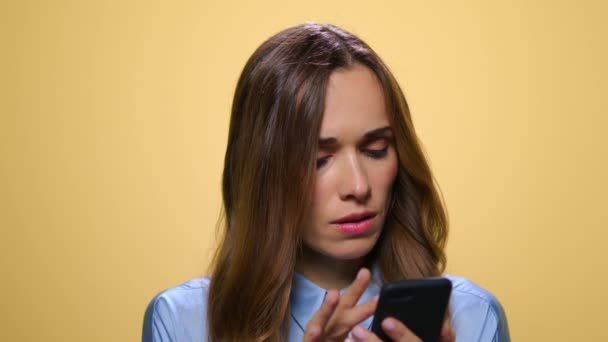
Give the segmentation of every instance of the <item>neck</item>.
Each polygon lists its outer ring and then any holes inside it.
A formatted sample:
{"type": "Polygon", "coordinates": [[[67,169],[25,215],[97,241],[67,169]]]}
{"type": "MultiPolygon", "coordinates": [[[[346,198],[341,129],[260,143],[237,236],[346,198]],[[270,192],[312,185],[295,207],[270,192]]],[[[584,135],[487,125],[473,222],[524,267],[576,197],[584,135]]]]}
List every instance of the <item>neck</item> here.
{"type": "Polygon", "coordinates": [[[335,259],[317,252],[307,247],[303,247],[302,253],[298,257],[296,264],[295,270],[320,287],[326,289],[340,289],[348,287],[354,279],[359,269],[366,266],[366,257],[354,259],[346,260],[335,259]]]}

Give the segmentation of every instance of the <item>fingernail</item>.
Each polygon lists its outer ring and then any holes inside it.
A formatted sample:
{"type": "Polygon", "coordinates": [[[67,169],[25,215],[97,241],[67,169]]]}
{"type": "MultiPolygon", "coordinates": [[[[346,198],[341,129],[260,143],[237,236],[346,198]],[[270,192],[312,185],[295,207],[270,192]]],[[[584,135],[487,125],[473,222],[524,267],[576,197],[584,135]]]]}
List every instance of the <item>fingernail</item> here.
{"type": "Polygon", "coordinates": [[[315,339],[320,336],[320,329],[317,325],[310,327],[309,333],[309,337],[314,340],[315,339]]]}
{"type": "Polygon", "coordinates": [[[366,338],[368,334],[368,331],[362,327],[360,326],[356,326],[352,331],[353,336],[356,338],[361,340],[366,338]]]}
{"type": "Polygon", "coordinates": [[[360,280],[362,277],[363,272],[363,268],[359,270],[357,274],[356,279],[360,280]]]}
{"type": "Polygon", "coordinates": [[[373,301],[377,303],[379,299],[379,295],[375,295],[373,298],[373,301]]]}
{"type": "Polygon", "coordinates": [[[396,326],[395,327],[395,323],[392,319],[388,318],[390,319],[386,319],[382,322],[382,326],[385,331],[389,332],[394,330],[396,326]]]}
{"type": "Polygon", "coordinates": [[[338,299],[339,295],[336,295],[337,290],[334,290],[332,289],[328,291],[325,297],[325,301],[326,301],[330,304],[335,304],[333,303],[337,302],[337,297],[338,299]]]}

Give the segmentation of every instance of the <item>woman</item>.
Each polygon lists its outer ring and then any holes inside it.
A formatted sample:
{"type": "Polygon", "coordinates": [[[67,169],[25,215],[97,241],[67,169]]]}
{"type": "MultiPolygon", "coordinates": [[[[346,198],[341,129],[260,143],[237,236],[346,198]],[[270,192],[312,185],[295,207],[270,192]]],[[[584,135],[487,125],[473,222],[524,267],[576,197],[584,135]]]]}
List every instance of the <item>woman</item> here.
{"type": "MultiPolygon", "coordinates": [[[[447,233],[447,219],[429,167],[419,144],[404,96],[393,76],[377,55],[357,37],[335,26],[308,23],[284,30],[264,42],[249,59],[238,82],[233,103],[223,177],[223,195],[226,227],[222,242],[215,255],[211,277],[197,278],[163,292],[154,298],[146,312],[143,341],[247,341],[252,340],[287,341],[378,341],[377,337],[368,331],[382,282],[440,275],[445,267],[444,249],[447,233]]],[[[509,341],[508,328],[502,308],[491,294],[463,278],[449,277],[454,282],[449,314],[441,334],[442,341],[472,341],[509,341]]],[[[420,341],[398,320],[388,318],[381,324],[384,330],[394,341],[420,341]]]]}

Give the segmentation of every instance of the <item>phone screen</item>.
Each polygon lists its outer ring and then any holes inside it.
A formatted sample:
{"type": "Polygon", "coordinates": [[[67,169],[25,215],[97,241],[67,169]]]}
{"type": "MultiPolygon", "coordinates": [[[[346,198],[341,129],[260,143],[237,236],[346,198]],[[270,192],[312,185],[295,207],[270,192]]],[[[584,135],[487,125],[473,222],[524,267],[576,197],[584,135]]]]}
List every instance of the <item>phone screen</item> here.
{"type": "Polygon", "coordinates": [[[396,318],[402,322],[415,334],[425,342],[436,342],[439,337],[448,305],[452,287],[451,281],[446,278],[437,277],[414,280],[407,280],[387,283],[383,285],[372,324],[372,330],[377,336],[385,341],[391,341],[389,337],[385,334],[381,326],[381,322],[388,317],[396,318]]]}

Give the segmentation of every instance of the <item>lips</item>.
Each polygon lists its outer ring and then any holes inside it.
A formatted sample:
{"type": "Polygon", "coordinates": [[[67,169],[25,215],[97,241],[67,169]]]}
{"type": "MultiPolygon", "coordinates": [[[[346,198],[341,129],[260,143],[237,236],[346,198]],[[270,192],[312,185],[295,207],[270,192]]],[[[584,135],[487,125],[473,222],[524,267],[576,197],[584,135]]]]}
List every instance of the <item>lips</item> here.
{"type": "Polygon", "coordinates": [[[354,213],[341,218],[337,220],[330,222],[336,225],[339,230],[344,233],[350,235],[356,235],[364,233],[370,229],[373,223],[377,213],[369,212],[362,212],[360,213],[354,213]]]}
{"type": "Polygon", "coordinates": [[[354,223],[355,223],[363,221],[371,218],[377,215],[373,212],[366,211],[366,212],[353,213],[336,220],[329,223],[335,224],[354,223]]]}

